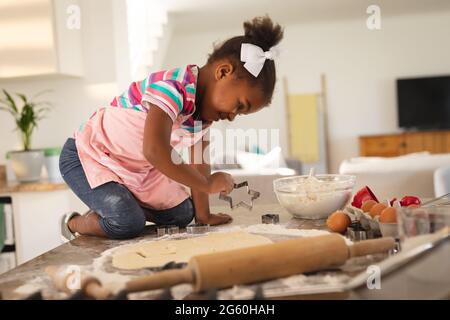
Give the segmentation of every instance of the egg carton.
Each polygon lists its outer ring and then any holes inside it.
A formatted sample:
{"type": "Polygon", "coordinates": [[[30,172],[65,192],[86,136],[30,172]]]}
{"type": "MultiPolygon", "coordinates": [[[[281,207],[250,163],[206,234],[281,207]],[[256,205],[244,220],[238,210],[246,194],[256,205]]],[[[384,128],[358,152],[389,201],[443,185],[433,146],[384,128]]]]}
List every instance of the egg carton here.
{"type": "MultiPolygon", "coordinates": [[[[364,212],[359,208],[350,205],[345,208],[344,212],[349,216],[352,222],[359,222],[362,228],[368,233],[367,238],[388,237],[398,237],[398,223],[383,223],[379,221],[379,216],[372,218],[368,213],[364,212]]],[[[392,207],[401,208],[400,204],[396,201],[392,207]]],[[[387,205],[385,206],[390,206],[388,199],[387,201],[381,202],[387,205]]]]}

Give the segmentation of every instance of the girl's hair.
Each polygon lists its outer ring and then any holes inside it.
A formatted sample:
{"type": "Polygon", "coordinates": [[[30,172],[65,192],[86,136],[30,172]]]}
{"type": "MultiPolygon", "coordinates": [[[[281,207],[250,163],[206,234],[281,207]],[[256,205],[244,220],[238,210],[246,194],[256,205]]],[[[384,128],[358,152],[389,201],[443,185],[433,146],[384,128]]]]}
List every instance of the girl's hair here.
{"type": "Polygon", "coordinates": [[[240,59],[241,46],[244,42],[259,46],[262,50],[267,51],[272,47],[278,44],[283,39],[283,30],[281,26],[273,23],[269,16],[257,17],[250,21],[244,22],[244,36],[238,36],[231,38],[214,48],[208,59],[208,64],[221,59],[228,59],[236,69],[238,78],[245,78],[260,88],[265,96],[267,104],[271,102],[276,80],[276,72],[274,60],[266,59],[264,66],[259,75],[255,77],[243,67],[243,63],[240,59]]]}

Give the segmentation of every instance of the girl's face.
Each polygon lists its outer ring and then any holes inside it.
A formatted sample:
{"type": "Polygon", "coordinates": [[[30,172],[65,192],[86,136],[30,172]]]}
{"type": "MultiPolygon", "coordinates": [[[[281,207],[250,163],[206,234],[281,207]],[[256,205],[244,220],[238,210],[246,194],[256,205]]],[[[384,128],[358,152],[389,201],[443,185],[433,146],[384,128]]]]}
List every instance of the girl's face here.
{"type": "Polygon", "coordinates": [[[204,94],[202,101],[201,112],[201,118],[206,121],[213,121],[226,120],[233,121],[236,116],[250,114],[259,111],[265,104],[265,98],[262,92],[258,87],[254,86],[244,79],[237,79],[235,70],[232,64],[225,62],[214,65],[212,69],[214,80],[209,82],[204,94]]]}

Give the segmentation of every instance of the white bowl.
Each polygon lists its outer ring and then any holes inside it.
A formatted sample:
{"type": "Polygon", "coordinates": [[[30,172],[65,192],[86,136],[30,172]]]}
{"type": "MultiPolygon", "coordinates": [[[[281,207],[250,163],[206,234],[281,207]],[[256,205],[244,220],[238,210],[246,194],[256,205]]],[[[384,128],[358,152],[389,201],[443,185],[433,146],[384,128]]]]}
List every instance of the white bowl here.
{"type": "Polygon", "coordinates": [[[344,208],[351,198],[353,189],[355,182],[355,176],[331,174],[324,174],[322,175],[316,175],[312,180],[308,175],[282,178],[274,180],[273,184],[275,193],[280,204],[290,213],[296,217],[307,219],[322,219],[326,218],[333,212],[344,208]]]}

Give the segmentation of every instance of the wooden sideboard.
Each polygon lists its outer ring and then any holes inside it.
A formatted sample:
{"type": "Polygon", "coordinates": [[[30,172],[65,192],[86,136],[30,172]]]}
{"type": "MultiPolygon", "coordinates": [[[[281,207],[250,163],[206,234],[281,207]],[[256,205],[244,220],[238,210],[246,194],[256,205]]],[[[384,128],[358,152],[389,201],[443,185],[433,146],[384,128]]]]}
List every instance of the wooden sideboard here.
{"type": "Polygon", "coordinates": [[[428,151],[431,153],[450,153],[450,130],[446,131],[426,131],[408,132],[396,134],[365,136],[359,136],[359,148],[361,156],[373,156],[392,157],[415,152],[428,151]]]}

